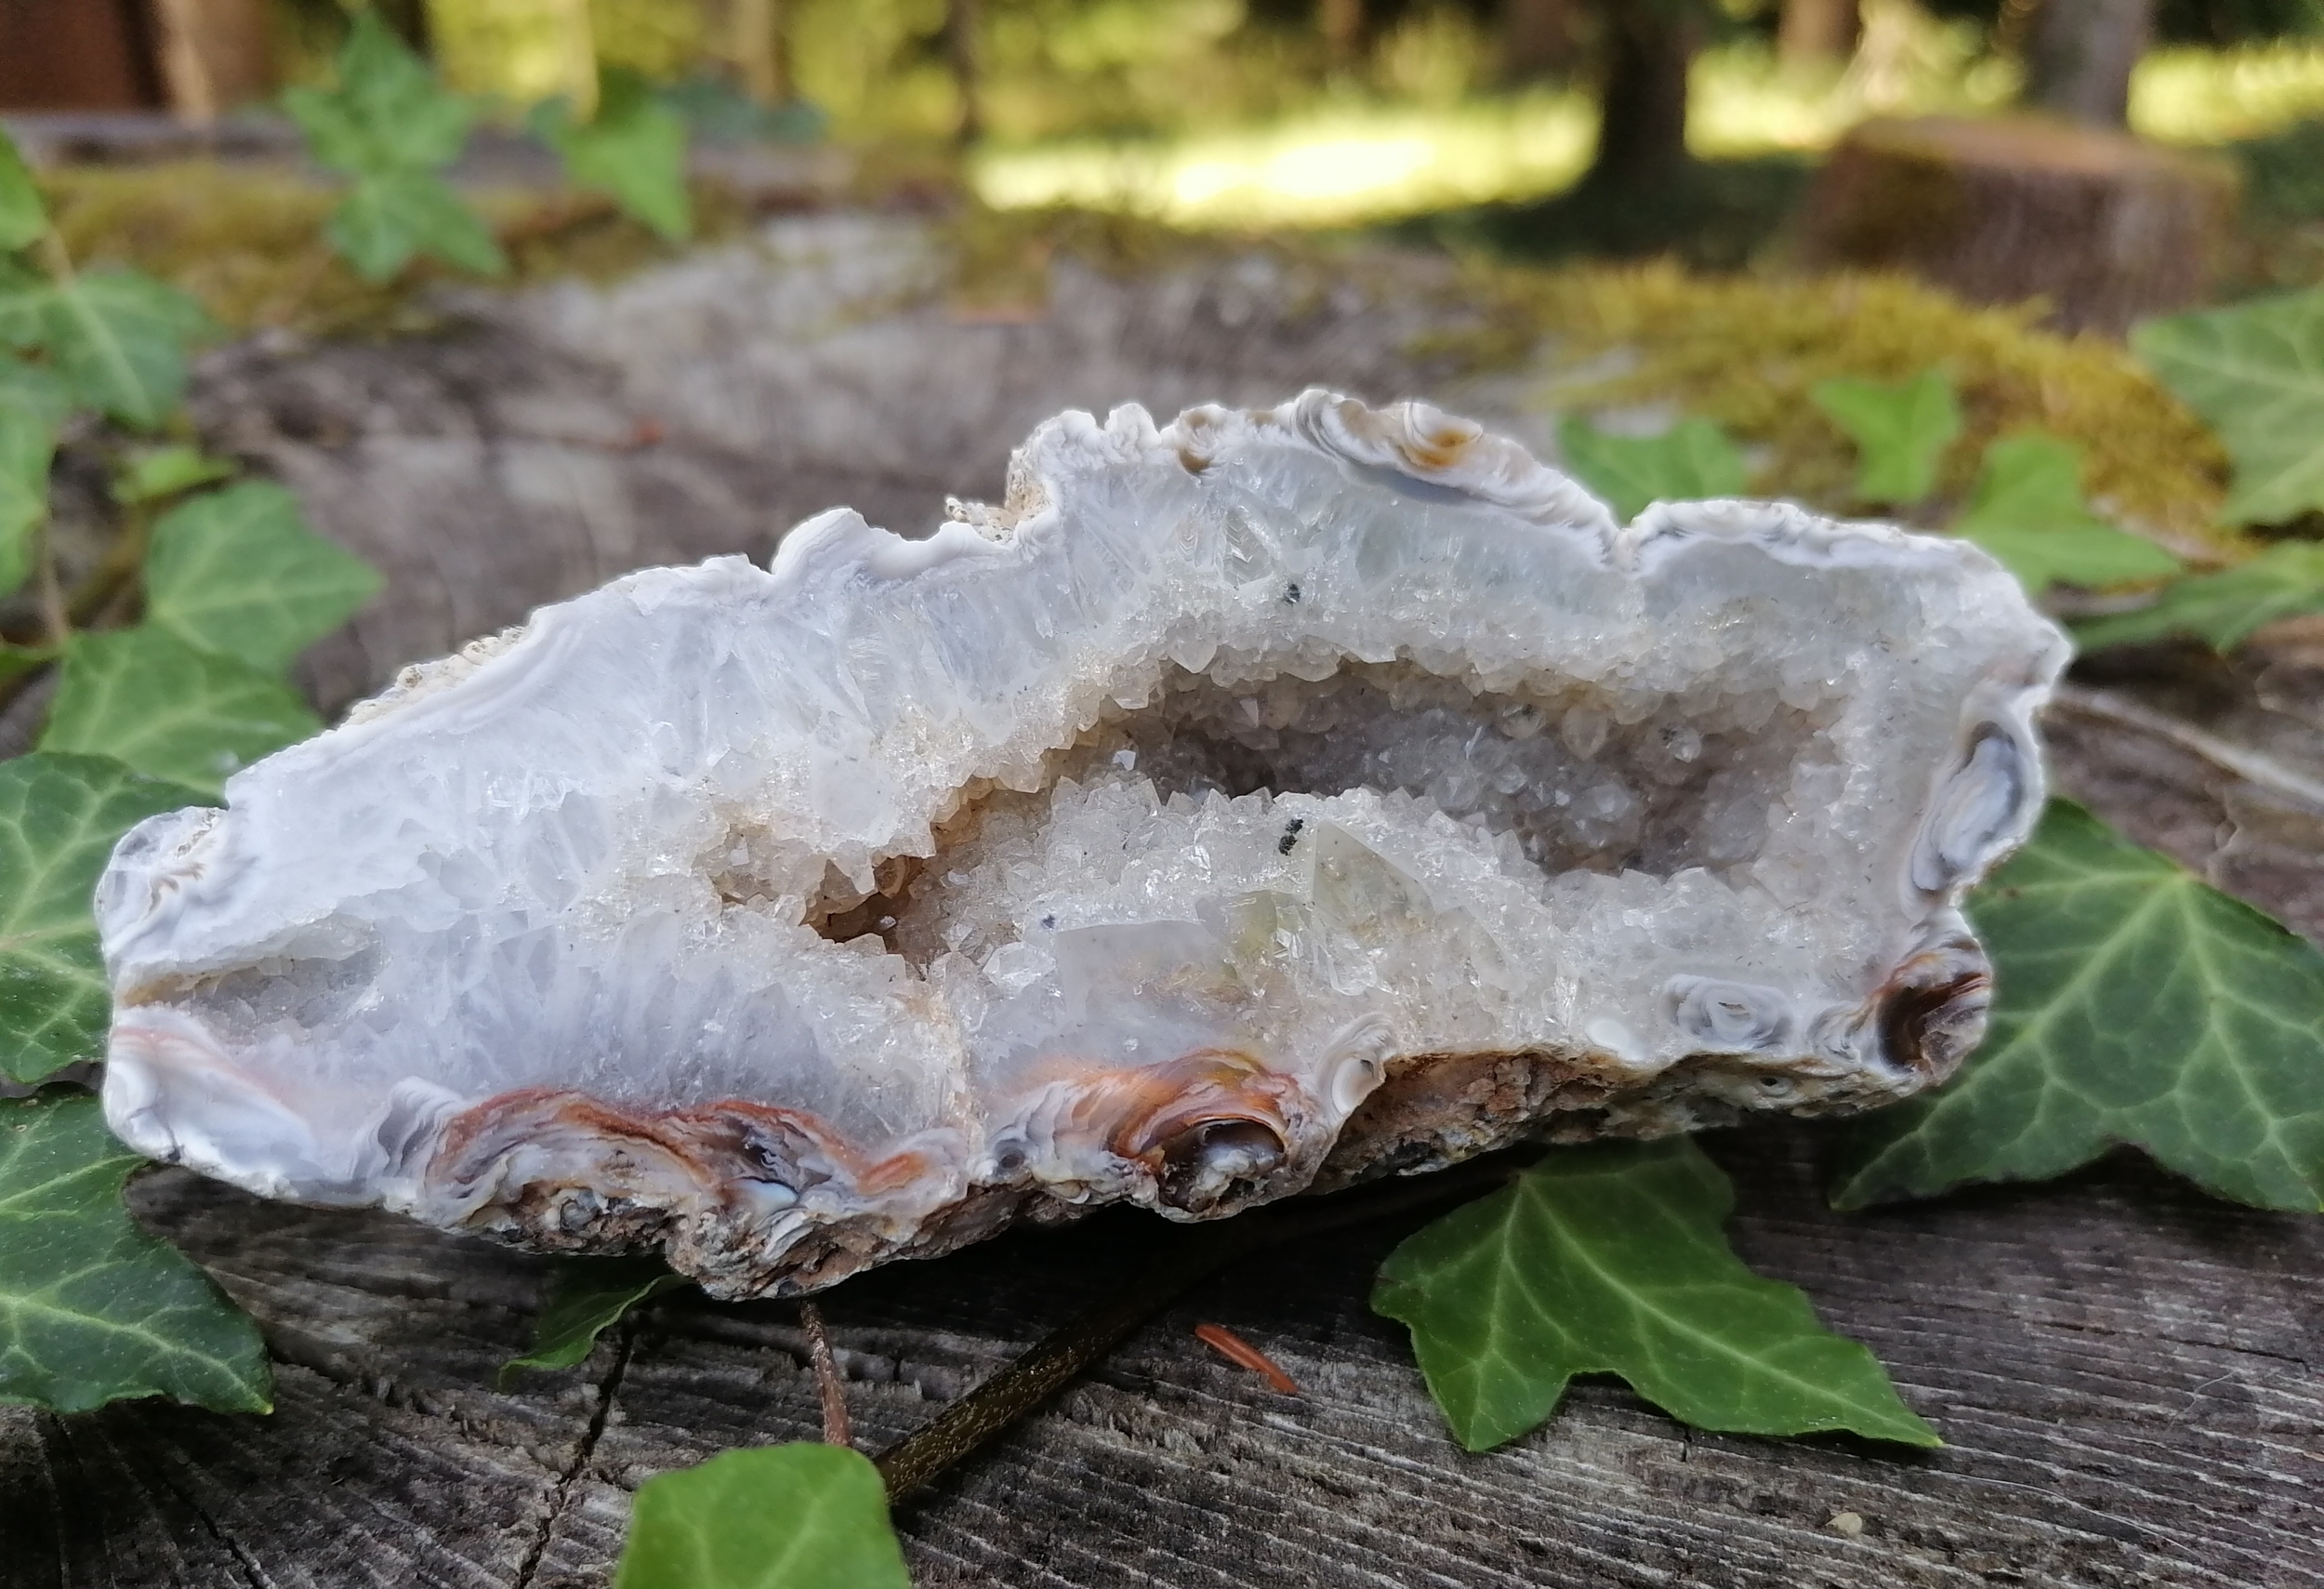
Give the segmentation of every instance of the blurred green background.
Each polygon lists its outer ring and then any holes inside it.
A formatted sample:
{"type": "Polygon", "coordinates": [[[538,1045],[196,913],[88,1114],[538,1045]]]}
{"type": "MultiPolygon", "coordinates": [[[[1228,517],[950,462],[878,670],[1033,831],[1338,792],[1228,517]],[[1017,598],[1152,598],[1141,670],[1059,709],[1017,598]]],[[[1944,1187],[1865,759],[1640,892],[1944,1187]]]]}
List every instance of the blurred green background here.
{"type": "MultiPolygon", "coordinates": [[[[516,105],[561,93],[588,100],[601,65],[630,67],[659,84],[715,85],[793,113],[761,124],[774,134],[900,150],[966,145],[964,177],[984,202],[1005,208],[1073,203],[1198,227],[1346,226],[1553,193],[1577,180],[1591,159],[1600,98],[1646,18],[1686,77],[1685,145],[1710,161],[1811,155],[1866,116],[1999,110],[2022,95],[2040,8],[2032,0],[382,0],[381,11],[460,88],[516,105]]],[[[2203,147],[2278,138],[2324,115],[2324,0],[2172,0],[2127,7],[2093,0],[2088,11],[2140,14],[2143,47],[2129,84],[2128,124],[2143,137],[2203,147]]],[[[59,110],[58,73],[33,70],[44,10],[121,13],[128,50],[168,55],[173,14],[210,35],[219,64],[198,114],[260,101],[280,86],[327,80],[353,6],[324,0],[9,0],[15,67],[0,65],[0,110],[59,110]]],[[[2265,205],[2285,207],[2278,186],[2324,188],[2324,139],[2264,164],[2265,205]]],[[[165,61],[128,99],[183,101],[165,61]]]]}

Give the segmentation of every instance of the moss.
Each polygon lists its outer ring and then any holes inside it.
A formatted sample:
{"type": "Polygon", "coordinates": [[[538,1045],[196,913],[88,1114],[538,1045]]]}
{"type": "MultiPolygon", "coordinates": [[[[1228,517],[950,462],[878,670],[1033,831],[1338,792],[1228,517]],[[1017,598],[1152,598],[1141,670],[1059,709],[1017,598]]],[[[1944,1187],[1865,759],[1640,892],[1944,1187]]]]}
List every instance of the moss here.
{"type": "MultiPolygon", "coordinates": [[[[332,251],[322,232],[339,191],[290,170],[226,166],[199,161],[124,168],[68,167],[43,181],[58,225],[77,262],[130,264],[189,290],[231,332],[277,326],[318,336],[378,336],[426,330],[436,323],[426,289],[465,277],[428,260],[416,261],[386,285],[367,283],[332,251]]],[[[511,258],[510,285],[570,275],[608,280],[672,256],[676,250],[595,193],[500,190],[471,192],[468,198],[494,228],[511,258]]],[[[695,183],[693,194],[698,241],[739,234],[748,220],[747,207],[729,190],[716,183],[695,183]]]]}
{"type": "Polygon", "coordinates": [[[1772,279],[1693,275],[1669,264],[1542,271],[1476,263],[1470,271],[1482,323],[1439,350],[1481,364],[1518,362],[1544,345],[1568,368],[1618,353],[1619,372],[1559,389],[1558,405],[1586,409],[1660,403],[1711,418],[1766,452],[1752,488],[1836,510],[1852,510],[1853,445],[1807,399],[1814,384],[1835,374],[1899,381],[1934,366],[1948,370],[1960,392],[1966,430],[1945,457],[1938,498],[1958,499],[1969,487],[1986,443],[2014,430],[2039,426],[2084,448],[2086,491],[2114,516],[2185,550],[2229,554],[2242,543],[2215,522],[2229,466],[2217,439],[2116,343],[2093,337],[2066,338],[2035,328],[2039,306],[1979,310],[1900,277],[1875,275],[1772,279]]]}
{"type": "Polygon", "coordinates": [[[1006,320],[1037,315],[1047,302],[1050,263],[1062,255],[1111,276],[1127,277],[1217,258],[1222,249],[1219,239],[1181,231],[1134,215],[1062,207],[999,211],[971,200],[952,206],[939,225],[939,240],[951,258],[948,300],[955,312],[966,318],[1006,320]]]}

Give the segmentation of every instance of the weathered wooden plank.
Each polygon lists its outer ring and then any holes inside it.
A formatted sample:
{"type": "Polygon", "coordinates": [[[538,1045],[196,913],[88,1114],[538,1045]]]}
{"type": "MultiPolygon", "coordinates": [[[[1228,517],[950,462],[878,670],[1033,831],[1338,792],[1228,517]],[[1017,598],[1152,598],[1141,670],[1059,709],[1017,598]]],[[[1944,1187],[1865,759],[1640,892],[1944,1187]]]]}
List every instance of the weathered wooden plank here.
{"type": "Polygon", "coordinates": [[[132,1199],[150,1223],[194,1251],[264,1323],[277,1377],[276,1411],[265,1419],[216,1415],[148,1401],[66,1418],[12,1410],[0,1424],[0,1584],[79,1589],[136,1585],[458,1585],[470,1589],[510,1584],[544,1536],[561,1477],[578,1459],[596,1403],[592,1387],[576,1384],[518,1398],[490,1393],[492,1370],[525,1339],[538,1283],[539,1261],[420,1231],[396,1220],[270,1205],[175,1171],[141,1180],[132,1199]]]}
{"type": "MultiPolygon", "coordinates": [[[[1408,1220],[1245,1261],[1150,1326],[1054,1407],[901,1510],[922,1584],[2306,1584],[2324,1582],[2324,1472],[2313,1434],[2324,1413],[2324,1309],[2311,1279],[2324,1263],[2324,1223],[2215,1203],[2125,1158],[2067,1182],[1846,1217],[1820,1206],[1816,1166],[1832,1128],[1784,1126],[1712,1139],[1742,1193],[1736,1239],[1755,1267],[1805,1287],[1832,1325],[1868,1342],[1949,1443],[1924,1456],[1840,1438],[1779,1443],[1685,1431],[1610,1382],[1585,1384],[1547,1430],[1486,1457],[1459,1452],[1430,1407],[1399,1330],[1366,1308],[1371,1269],[1408,1220]],[[1285,1398],[1193,1341],[1198,1319],[1220,1320],[1274,1355],[1303,1388],[1285,1398]],[[1866,1520],[1854,1539],[1828,1526],[1843,1510],[1866,1520]]],[[[147,1219],[211,1265],[262,1318],[283,1367],[282,1407],[262,1422],[144,1405],[68,1421],[15,1414],[0,1430],[3,1584],[304,1583],[602,1585],[617,1550],[627,1492],[651,1474],[734,1445],[814,1437],[817,1399],[792,1307],[671,1298],[577,1370],[493,1390],[493,1366],[520,1342],[535,1261],[376,1216],[281,1209],[167,1172],[139,1189],[147,1219]]],[[[852,1281],[825,1301],[863,1439],[891,1440],[1140,1265],[1154,1225],[1126,1212],[852,1281]]]]}

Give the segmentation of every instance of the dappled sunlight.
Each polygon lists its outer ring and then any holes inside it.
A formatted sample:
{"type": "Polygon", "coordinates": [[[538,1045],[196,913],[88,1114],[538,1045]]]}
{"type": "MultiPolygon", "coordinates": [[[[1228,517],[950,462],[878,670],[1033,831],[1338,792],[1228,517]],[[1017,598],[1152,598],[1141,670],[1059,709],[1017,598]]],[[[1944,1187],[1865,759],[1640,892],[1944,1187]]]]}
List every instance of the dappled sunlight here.
{"type": "Polygon", "coordinates": [[[984,152],[971,165],[971,179],[984,201],[1000,209],[1072,205],[1140,213],[1177,225],[1209,227],[1341,224],[1552,191],[1574,179],[1587,158],[1591,132],[1591,109],[1580,96],[1563,93],[1435,110],[1348,110],[1238,132],[1130,144],[1078,143],[984,152]]]}
{"type": "Polygon", "coordinates": [[[2186,144],[2207,144],[2267,135],[2300,120],[2324,114],[2324,48],[2311,43],[2286,43],[2224,52],[2196,49],[2160,49],[2145,56],[2133,75],[2130,113],[2133,128],[2149,138],[2186,144]]]}
{"type": "MultiPolygon", "coordinates": [[[[1588,162],[1595,111],[1584,95],[1571,91],[1483,99],[1436,108],[1350,104],[1257,126],[1131,142],[1080,140],[982,152],[971,178],[983,202],[1002,209],[1069,205],[1134,213],[1186,227],[1228,229],[1365,224],[1463,205],[1541,198],[1574,181],[1588,162]]],[[[1786,75],[1762,48],[1710,51],[1698,61],[1692,79],[1688,141],[1697,153],[1714,159],[1822,150],[1867,115],[2000,110],[2017,87],[2014,67],[1949,49],[1944,35],[1921,36],[1897,67],[1856,66],[1817,83],[1786,75]]],[[[2141,64],[2133,85],[2132,118],[2138,132],[2172,142],[2203,144],[2258,135],[2324,112],[2324,47],[2280,46],[2232,51],[2158,50],[2141,64]]]]}

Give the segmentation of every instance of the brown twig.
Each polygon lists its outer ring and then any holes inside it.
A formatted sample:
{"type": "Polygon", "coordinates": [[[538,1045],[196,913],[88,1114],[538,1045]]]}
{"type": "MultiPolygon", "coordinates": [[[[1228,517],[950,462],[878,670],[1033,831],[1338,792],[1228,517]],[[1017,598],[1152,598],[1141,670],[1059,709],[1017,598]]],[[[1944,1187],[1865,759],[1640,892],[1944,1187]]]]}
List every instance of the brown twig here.
{"type": "MultiPolygon", "coordinates": [[[[68,631],[89,629],[134,591],[150,537],[152,513],[141,504],[125,512],[121,533],[98,564],[61,602],[61,614],[68,631]]],[[[0,711],[4,711],[54,664],[44,663],[0,682],[0,711]]],[[[60,647],[65,634],[56,634],[45,642],[60,647]]],[[[53,614],[44,614],[44,627],[53,630],[53,614]]]]}
{"type": "Polygon", "coordinates": [[[51,280],[62,285],[71,285],[76,279],[76,273],[68,249],[59,232],[53,225],[46,230],[33,247],[43,268],[51,280]]]}
{"type": "Polygon", "coordinates": [[[799,1312],[808,1343],[811,1360],[817,1381],[821,1403],[824,1443],[842,1447],[852,1447],[852,1423],[845,1397],[844,1381],[838,1370],[819,1305],[811,1300],[799,1303],[799,1312]]]}
{"type": "Polygon", "coordinates": [[[2114,693],[2070,684],[2059,685],[2048,708],[2050,712],[2080,716],[2161,739],[2270,794],[2318,810],[2324,810],[2324,783],[2288,766],[2264,752],[2230,743],[2194,725],[2114,693]]]}
{"type": "Polygon", "coordinates": [[[1370,1222],[1457,1197],[1479,1194],[1509,1177],[1524,1161],[1496,1154],[1424,1179],[1280,1206],[1214,1224],[1178,1228],[1163,1251],[1121,1291],[1069,1321],[937,1415],[931,1423],[880,1453],[876,1460],[891,1499],[900,1498],[963,1459],[1052,1396],[1195,1281],[1229,1264],[1272,1246],[1370,1222]]]}
{"type": "Polygon", "coordinates": [[[1205,1321],[1193,1330],[1196,1338],[1234,1364],[1265,1378],[1273,1388],[1285,1395],[1300,1395],[1299,1386],[1284,1370],[1263,1352],[1224,1326],[1205,1321]]]}
{"type": "Polygon", "coordinates": [[[60,648],[66,640],[70,627],[67,607],[57,572],[51,524],[44,518],[37,530],[36,555],[38,576],[38,603],[43,630],[43,646],[49,649],[60,648]]]}
{"type": "Polygon", "coordinates": [[[132,586],[142,567],[150,541],[153,516],[150,507],[141,503],[129,507],[124,515],[120,533],[99,563],[71,594],[65,606],[69,620],[75,629],[87,628],[101,618],[132,586]]]}

